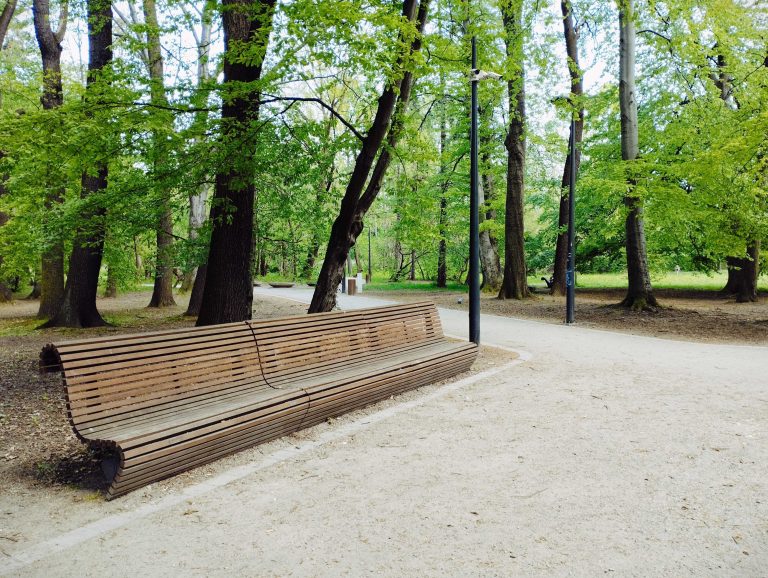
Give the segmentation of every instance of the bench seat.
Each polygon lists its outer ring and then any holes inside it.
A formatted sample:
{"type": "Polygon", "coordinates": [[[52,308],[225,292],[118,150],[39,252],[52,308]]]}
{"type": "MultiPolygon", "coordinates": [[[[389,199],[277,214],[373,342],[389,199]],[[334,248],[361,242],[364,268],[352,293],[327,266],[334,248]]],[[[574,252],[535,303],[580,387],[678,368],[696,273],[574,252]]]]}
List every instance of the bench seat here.
{"type": "Polygon", "coordinates": [[[61,372],[66,391],[68,416],[76,434],[85,442],[112,447],[120,459],[108,492],[110,498],[250,446],[261,443],[412,388],[434,382],[468,370],[478,353],[475,344],[449,342],[443,337],[436,309],[431,302],[168,331],[74,341],[46,346],[41,355],[41,370],[61,372]]]}

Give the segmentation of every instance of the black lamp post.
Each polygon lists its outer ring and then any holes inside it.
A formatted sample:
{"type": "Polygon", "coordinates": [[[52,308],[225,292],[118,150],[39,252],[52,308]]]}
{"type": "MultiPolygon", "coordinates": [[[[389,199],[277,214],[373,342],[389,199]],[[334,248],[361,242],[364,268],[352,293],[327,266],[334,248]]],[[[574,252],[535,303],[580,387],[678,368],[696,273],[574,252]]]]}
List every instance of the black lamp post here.
{"type": "Polygon", "coordinates": [[[368,282],[372,282],[372,261],[371,240],[371,229],[369,225],[368,230],[368,282]]]}
{"type": "Polygon", "coordinates": [[[471,118],[470,141],[471,154],[470,175],[470,239],[469,246],[470,250],[469,271],[469,340],[479,345],[480,341],[480,301],[479,258],[479,209],[478,176],[478,82],[476,36],[472,36],[471,45],[471,63],[472,71],[470,79],[471,85],[471,118]]]}
{"type": "Polygon", "coordinates": [[[567,256],[566,285],[566,324],[574,324],[575,298],[575,222],[575,184],[577,171],[576,170],[576,137],[575,135],[576,123],[575,117],[572,112],[569,149],[570,157],[570,166],[569,185],[568,208],[569,216],[567,238],[568,251],[567,256]]]}

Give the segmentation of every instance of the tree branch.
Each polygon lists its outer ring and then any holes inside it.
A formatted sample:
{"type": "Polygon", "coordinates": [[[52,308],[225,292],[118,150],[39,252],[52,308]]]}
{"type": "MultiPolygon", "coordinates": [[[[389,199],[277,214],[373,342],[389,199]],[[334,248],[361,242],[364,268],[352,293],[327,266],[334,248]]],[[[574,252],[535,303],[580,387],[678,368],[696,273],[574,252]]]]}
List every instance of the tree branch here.
{"type": "Polygon", "coordinates": [[[330,112],[335,117],[360,140],[362,141],[366,138],[347,120],[330,105],[321,99],[316,97],[294,97],[267,95],[268,99],[262,99],[260,104],[265,104],[282,101],[303,102],[313,102],[318,104],[330,112]]]}
{"type": "Polygon", "coordinates": [[[637,32],[637,34],[651,34],[655,35],[660,38],[671,44],[672,41],[671,38],[651,29],[645,29],[637,32]]]}
{"type": "Polygon", "coordinates": [[[63,42],[67,27],[68,15],[68,0],[62,0],[60,10],[59,18],[59,22],[57,30],[54,35],[56,39],[59,43],[63,42]]]}
{"type": "Polygon", "coordinates": [[[0,14],[0,51],[3,48],[4,42],[11,20],[16,8],[17,0],[8,0],[2,11],[0,14]]]}

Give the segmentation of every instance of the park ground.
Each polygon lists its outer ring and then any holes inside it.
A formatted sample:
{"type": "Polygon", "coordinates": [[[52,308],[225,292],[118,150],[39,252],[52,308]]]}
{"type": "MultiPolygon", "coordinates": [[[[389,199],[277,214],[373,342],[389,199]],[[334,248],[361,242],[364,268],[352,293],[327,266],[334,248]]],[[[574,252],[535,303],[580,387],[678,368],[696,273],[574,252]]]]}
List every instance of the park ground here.
{"type": "MultiPolygon", "coordinates": [[[[483,342],[524,353],[515,361],[502,350],[487,347],[472,374],[457,382],[424,388],[157,484],[110,503],[103,502],[96,457],[83,449],[68,429],[58,379],[37,375],[37,354],[43,343],[82,336],[75,330],[34,331],[34,304],[21,302],[0,307],[0,572],[4,556],[19,575],[112,575],[115,567],[151,575],[362,575],[599,575],[763,575],[768,563],[768,314],[765,303],[743,305],[691,289],[660,292],[665,307],[657,314],[629,314],[610,306],[619,294],[613,288],[579,292],[576,328],[562,326],[562,301],[543,295],[521,304],[484,298],[483,342]]],[[[145,310],[146,291],[98,303],[114,326],[88,333],[134,332],[193,323],[182,317],[184,297],[176,309],[145,310]]],[[[439,302],[446,332],[459,335],[466,333],[466,299],[459,305],[460,292],[437,292],[422,288],[364,295],[404,300],[428,298],[439,302]]],[[[264,317],[303,313],[307,291],[271,293],[257,291],[254,315],[264,317]]]]}

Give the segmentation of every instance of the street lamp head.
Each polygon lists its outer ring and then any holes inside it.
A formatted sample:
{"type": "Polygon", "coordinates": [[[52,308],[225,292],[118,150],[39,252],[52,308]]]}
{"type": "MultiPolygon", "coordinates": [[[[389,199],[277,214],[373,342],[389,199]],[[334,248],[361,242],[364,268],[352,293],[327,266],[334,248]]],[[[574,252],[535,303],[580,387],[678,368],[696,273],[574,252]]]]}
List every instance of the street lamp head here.
{"type": "Polygon", "coordinates": [[[500,74],[475,68],[471,70],[470,75],[470,82],[477,82],[487,80],[489,79],[494,80],[501,80],[504,78],[500,74]]]}

